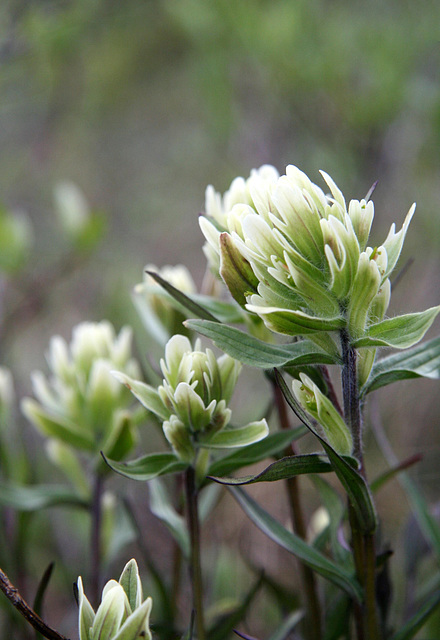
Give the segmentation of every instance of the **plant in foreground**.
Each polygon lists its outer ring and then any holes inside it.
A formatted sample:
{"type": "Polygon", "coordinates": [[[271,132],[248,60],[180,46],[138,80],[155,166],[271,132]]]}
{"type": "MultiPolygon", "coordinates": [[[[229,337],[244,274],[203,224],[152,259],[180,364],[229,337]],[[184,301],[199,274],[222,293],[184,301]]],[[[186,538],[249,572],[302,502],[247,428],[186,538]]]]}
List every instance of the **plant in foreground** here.
{"type": "MultiPolygon", "coordinates": [[[[190,312],[200,319],[185,321],[185,330],[200,332],[226,353],[219,357],[179,332],[168,339],[161,364],[163,382],[157,386],[140,381],[129,354],[127,333],[115,338],[106,326],[84,328],[83,339],[69,349],[59,338],[52,343],[50,361],[54,376],[50,383],[39,373],[33,380],[38,401],[24,400],[24,412],[45,434],[90,453],[99,470],[98,453],[101,449],[109,466],[126,477],[145,482],[156,478],[151,490],[155,508],[174,535],[189,562],[193,598],[194,632],[198,640],[226,638],[235,623],[207,624],[202,576],[199,496],[212,479],[227,486],[253,523],[300,560],[304,611],[294,609],[273,636],[283,640],[298,623],[300,639],[410,640],[440,602],[439,580],[425,583],[421,607],[395,630],[390,611],[390,589],[387,579],[390,554],[377,539],[378,517],[373,497],[375,489],[410,465],[411,461],[398,462],[387,452],[393,466],[381,478],[369,483],[363,441],[365,399],[370,392],[396,381],[416,377],[440,378],[440,337],[418,345],[440,311],[439,306],[420,312],[387,318],[391,292],[390,277],[399,259],[414,207],[397,233],[393,224],[382,246],[368,246],[375,205],[368,199],[347,201],[328,174],[323,175],[331,194],[326,194],[296,167],[288,166],[283,177],[271,166],[254,170],[248,179],[237,178],[223,197],[207,188],[205,217],[200,217],[209,269],[222,278],[233,299],[227,301],[198,296],[186,272],[172,270],[152,275],[136,292],[137,306],[147,324],[154,315],[160,330],[150,332],[161,344],[190,312]],[[265,419],[241,427],[232,427],[229,403],[243,363],[266,370],[282,430],[270,433],[265,419]],[[121,461],[134,444],[127,392],[118,382],[122,382],[161,424],[171,452],[148,453],[133,461],[121,461]],[[280,524],[238,485],[286,480],[294,532],[280,524]],[[312,542],[308,541],[298,476],[311,475],[327,514],[324,525],[312,542]],[[183,473],[186,525],[157,479],[161,475],[183,473]],[[277,459],[256,475],[229,478],[235,470],[272,456],[277,459]],[[305,455],[297,450],[296,441],[307,427],[320,450],[305,455]],[[305,426],[290,430],[288,407],[305,426]],[[338,490],[324,478],[330,472],[341,482],[338,490]],[[378,358],[382,347],[397,349],[396,353],[378,358]],[[341,399],[335,389],[335,374],[341,375],[341,399]],[[226,322],[245,324],[248,334],[226,322]]],[[[131,560],[119,580],[107,583],[96,615],[84,594],[82,580],[78,579],[80,640],[130,640],[150,636],[148,621],[152,599],[142,600],[137,564],[131,560]]],[[[419,525],[440,559],[440,530],[413,484],[403,481],[419,525]]],[[[261,578],[230,618],[242,620],[262,582],[261,578]]],[[[58,455],[61,466],[68,466],[66,456],[58,455]]],[[[163,633],[175,633],[174,622],[163,633]]]]}
{"type": "Polygon", "coordinates": [[[126,565],[118,581],[112,580],[108,581],[103,589],[101,602],[95,613],[84,593],[82,578],[78,578],[77,587],[79,611],[79,640],[151,640],[151,634],[149,626],[149,619],[152,606],[151,596],[143,600],[142,586],[140,580],[137,563],[133,558],[126,565]]]}

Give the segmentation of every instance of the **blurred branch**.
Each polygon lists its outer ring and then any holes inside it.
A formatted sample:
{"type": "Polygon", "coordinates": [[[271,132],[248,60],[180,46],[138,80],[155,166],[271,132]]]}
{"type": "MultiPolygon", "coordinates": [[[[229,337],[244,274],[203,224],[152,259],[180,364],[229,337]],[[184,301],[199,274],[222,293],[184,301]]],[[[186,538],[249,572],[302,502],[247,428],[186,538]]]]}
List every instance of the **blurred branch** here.
{"type": "Polygon", "coordinates": [[[21,596],[18,591],[10,581],[6,574],[0,569],[0,588],[11,603],[36,631],[42,634],[48,640],[69,640],[64,636],[63,636],[47,625],[29,606],[21,596]]]}

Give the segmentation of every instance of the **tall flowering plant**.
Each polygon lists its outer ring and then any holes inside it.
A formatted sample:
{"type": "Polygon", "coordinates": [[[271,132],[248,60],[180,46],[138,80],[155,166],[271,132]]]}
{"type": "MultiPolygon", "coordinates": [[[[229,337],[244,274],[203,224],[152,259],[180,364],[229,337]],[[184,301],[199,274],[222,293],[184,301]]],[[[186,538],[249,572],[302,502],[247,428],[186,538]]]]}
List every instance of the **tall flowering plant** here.
{"type": "MultiPolygon", "coordinates": [[[[244,616],[251,625],[250,607],[264,580],[262,576],[238,606],[217,606],[221,614],[205,613],[209,592],[201,546],[203,517],[214,503],[210,489],[224,484],[256,526],[299,560],[300,596],[292,599],[291,612],[271,637],[283,640],[294,630],[300,640],[408,640],[416,636],[440,602],[437,575],[422,584],[420,603],[401,621],[393,609],[389,566],[392,559],[377,533],[380,517],[375,504],[375,490],[416,461],[397,461],[385,441],[391,468],[370,482],[370,461],[364,446],[364,407],[370,392],[400,380],[418,377],[440,379],[440,337],[421,342],[440,311],[440,306],[398,316],[389,315],[392,280],[416,206],[410,208],[398,231],[393,223],[381,246],[369,242],[375,207],[369,198],[347,202],[333,179],[321,172],[326,186],[318,187],[299,168],[288,166],[284,175],[267,165],[252,171],[248,179],[236,178],[223,196],[208,186],[204,214],[199,218],[209,273],[217,278],[216,295],[201,295],[185,267],[147,268],[143,282],[134,289],[134,301],[149,335],[164,351],[159,373],[145,378],[131,356],[129,329],[116,335],[109,323],[79,325],[70,345],[55,337],[49,351],[50,378],[38,372],[32,377],[36,399],[24,399],[23,412],[51,442],[52,457],[82,487],[81,472],[71,454],[75,449],[90,457],[97,477],[92,540],[100,540],[100,478],[111,469],[128,478],[149,484],[151,510],[166,524],[176,543],[174,579],[182,558],[188,562],[192,601],[185,638],[226,640],[244,616]],[[238,427],[233,424],[231,401],[243,364],[262,370],[270,387],[279,430],[263,418],[238,427]],[[286,482],[292,523],[288,528],[277,520],[241,486],[262,482],[286,482]],[[134,460],[124,460],[135,445],[136,426],[143,420],[159,428],[164,446],[158,451],[147,450],[134,460]],[[307,521],[299,483],[300,475],[311,475],[323,504],[316,516],[307,521]],[[253,474],[233,476],[239,469],[272,457],[271,463],[253,474]],[[313,435],[316,451],[302,452],[297,441],[307,430],[313,435]],[[177,476],[173,498],[162,476],[177,476]],[[214,342],[223,354],[203,345],[196,333],[214,342]],[[291,429],[289,409],[301,424],[291,429]],[[325,474],[333,474],[339,483],[327,483],[325,474]],[[139,402],[137,411],[130,405],[134,398],[139,402]]],[[[119,580],[106,582],[100,599],[99,545],[95,544],[91,603],[85,595],[82,577],[77,580],[80,640],[132,640],[152,637],[150,626],[151,597],[144,600],[136,561],[128,562],[119,580]]],[[[165,612],[163,621],[156,626],[158,637],[168,640],[182,635],[177,613],[176,585],[169,591],[152,558],[145,555],[165,612]]],[[[419,528],[440,559],[440,530],[416,487],[406,478],[404,482],[419,528]]],[[[65,640],[25,607],[0,569],[0,587],[48,640],[65,640]]]]}

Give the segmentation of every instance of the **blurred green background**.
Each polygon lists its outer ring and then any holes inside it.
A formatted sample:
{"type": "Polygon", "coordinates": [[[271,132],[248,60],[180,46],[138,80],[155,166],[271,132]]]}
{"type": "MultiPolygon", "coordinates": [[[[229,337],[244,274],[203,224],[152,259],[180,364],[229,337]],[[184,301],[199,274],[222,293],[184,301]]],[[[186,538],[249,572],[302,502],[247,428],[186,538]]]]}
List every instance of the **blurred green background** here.
{"type": "MultiPolygon", "coordinates": [[[[391,313],[418,310],[439,303],[440,227],[440,3],[436,1],[258,0],[2,0],[0,14],[0,199],[6,211],[26,211],[34,226],[35,249],[29,271],[33,278],[58,260],[64,250],[54,209],[54,189],[60,181],[71,180],[79,186],[94,210],[106,213],[107,234],[90,260],[53,285],[32,323],[17,326],[3,355],[3,364],[14,367],[20,390],[29,389],[29,370],[43,365],[43,354],[53,332],[69,336],[72,326],[80,321],[107,318],[119,325],[133,318],[129,289],[142,279],[144,264],[186,264],[200,285],[205,267],[197,215],[203,208],[205,186],[210,183],[223,192],[236,175],[248,176],[250,169],[270,162],[282,172],[287,163],[296,164],[323,187],[317,170],[326,169],[349,199],[363,197],[376,180],[374,241],[381,243],[393,220],[399,228],[413,200],[418,203],[401,262],[413,257],[414,262],[395,292],[391,313]]],[[[439,415],[438,385],[422,382],[396,384],[395,390],[377,394],[399,453],[427,452],[416,474],[431,499],[438,498],[439,415]]]]}

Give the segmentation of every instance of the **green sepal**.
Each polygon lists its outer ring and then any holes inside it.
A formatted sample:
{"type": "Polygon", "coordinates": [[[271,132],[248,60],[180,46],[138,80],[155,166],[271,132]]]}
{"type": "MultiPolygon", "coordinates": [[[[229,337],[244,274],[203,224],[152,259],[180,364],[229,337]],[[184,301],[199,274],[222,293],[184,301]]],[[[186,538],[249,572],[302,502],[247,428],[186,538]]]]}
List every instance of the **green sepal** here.
{"type": "Polygon", "coordinates": [[[440,379],[440,336],[439,336],[402,353],[396,353],[381,359],[375,363],[367,381],[361,390],[361,396],[399,380],[421,377],[436,379],[440,379]]]}
{"type": "Polygon", "coordinates": [[[422,312],[407,314],[384,320],[369,327],[362,337],[353,341],[352,346],[356,348],[381,346],[399,349],[405,349],[411,347],[421,340],[434,321],[440,310],[440,306],[436,306],[422,312]]]}
{"type": "Polygon", "coordinates": [[[129,462],[119,462],[108,459],[102,454],[105,461],[112,470],[128,478],[140,481],[147,481],[153,478],[167,474],[177,473],[186,469],[190,465],[180,460],[174,453],[152,453],[129,462]]]}
{"type": "Polygon", "coordinates": [[[220,258],[220,274],[227,286],[233,298],[243,307],[246,303],[247,296],[257,292],[258,279],[255,275],[249,263],[237,249],[231,236],[227,233],[221,233],[219,238],[220,258]]]}
{"type": "Polygon", "coordinates": [[[217,347],[232,357],[247,365],[264,369],[280,368],[286,366],[296,366],[318,364],[339,364],[341,359],[323,351],[309,340],[302,340],[292,343],[281,345],[270,344],[256,338],[234,327],[204,320],[187,320],[185,325],[212,340],[217,347]]]}
{"type": "Polygon", "coordinates": [[[358,602],[362,601],[363,596],[361,588],[353,576],[307,543],[301,538],[285,528],[239,487],[234,487],[229,489],[250,519],[271,539],[285,549],[291,552],[314,571],[343,589],[347,594],[358,602]]]}
{"type": "Polygon", "coordinates": [[[303,474],[327,473],[334,471],[331,465],[322,454],[305,454],[293,456],[287,456],[272,463],[258,474],[236,478],[228,477],[218,477],[210,476],[211,479],[218,483],[232,486],[239,485],[252,484],[262,482],[271,482],[288,479],[303,474]]]}

